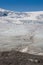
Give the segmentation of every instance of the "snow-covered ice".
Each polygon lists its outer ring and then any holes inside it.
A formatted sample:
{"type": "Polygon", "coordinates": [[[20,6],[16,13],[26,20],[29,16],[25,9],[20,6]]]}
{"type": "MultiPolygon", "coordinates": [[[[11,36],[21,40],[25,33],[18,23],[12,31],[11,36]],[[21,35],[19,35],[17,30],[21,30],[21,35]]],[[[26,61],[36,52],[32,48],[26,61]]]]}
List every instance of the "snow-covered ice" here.
{"type": "Polygon", "coordinates": [[[7,10],[0,8],[0,50],[7,50],[14,49],[12,48],[18,49],[22,52],[26,52],[31,53],[32,52],[34,54],[38,54],[39,52],[39,55],[42,55],[43,54],[43,11],[29,12],[15,12],[7,10]],[[36,50],[36,48],[37,48],[37,49],[36,50]],[[41,54],[41,53],[42,53],[42,54],[41,54]]]}

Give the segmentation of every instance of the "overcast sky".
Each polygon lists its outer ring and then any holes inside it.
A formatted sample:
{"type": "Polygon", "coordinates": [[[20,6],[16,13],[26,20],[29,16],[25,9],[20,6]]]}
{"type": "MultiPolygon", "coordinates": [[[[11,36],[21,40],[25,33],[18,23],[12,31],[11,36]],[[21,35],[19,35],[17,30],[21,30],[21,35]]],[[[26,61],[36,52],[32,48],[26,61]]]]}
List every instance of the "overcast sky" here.
{"type": "Polygon", "coordinates": [[[0,0],[0,8],[2,8],[10,10],[19,11],[43,11],[43,0],[0,0]]]}

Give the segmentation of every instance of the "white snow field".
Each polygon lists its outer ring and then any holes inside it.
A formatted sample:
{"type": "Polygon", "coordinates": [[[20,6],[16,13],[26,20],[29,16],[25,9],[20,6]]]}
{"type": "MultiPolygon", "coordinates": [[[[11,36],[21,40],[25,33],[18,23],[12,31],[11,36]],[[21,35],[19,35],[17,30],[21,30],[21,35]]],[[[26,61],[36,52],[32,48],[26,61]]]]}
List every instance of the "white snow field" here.
{"type": "Polygon", "coordinates": [[[0,51],[5,51],[14,49],[20,51],[21,52],[33,54],[39,55],[43,55],[43,11],[29,12],[15,12],[7,10],[0,8],[0,51]]]}

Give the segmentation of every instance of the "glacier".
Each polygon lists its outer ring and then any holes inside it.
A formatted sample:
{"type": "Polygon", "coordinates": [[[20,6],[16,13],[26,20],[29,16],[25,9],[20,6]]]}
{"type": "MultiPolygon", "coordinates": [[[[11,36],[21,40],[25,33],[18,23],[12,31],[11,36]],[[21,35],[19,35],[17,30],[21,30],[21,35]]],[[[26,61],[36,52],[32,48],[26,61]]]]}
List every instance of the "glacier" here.
{"type": "Polygon", "coordinates": [[[7,10],[0,8],[0,51],[4,51],[14,49],[18,51],[26,53],[29,53],[32,54],[30,53],[35,54],[42,55],[43,53],[43,11],[27,12],[16,12],[8,10],[7,10]]]}

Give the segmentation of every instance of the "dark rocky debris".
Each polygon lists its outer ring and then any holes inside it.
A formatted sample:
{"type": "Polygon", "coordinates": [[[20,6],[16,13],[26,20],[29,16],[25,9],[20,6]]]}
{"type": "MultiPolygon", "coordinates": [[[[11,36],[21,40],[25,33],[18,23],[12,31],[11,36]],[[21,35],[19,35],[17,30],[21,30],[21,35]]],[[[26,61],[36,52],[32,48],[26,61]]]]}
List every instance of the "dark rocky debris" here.
{"type": "Polygon", "coordinates": [[[6,51],[0,52],[0,65],[43,65],[43,56],[34,55],[25,53],[20,53],[22,52],[11,50],[13,51],[6,51]]]}

